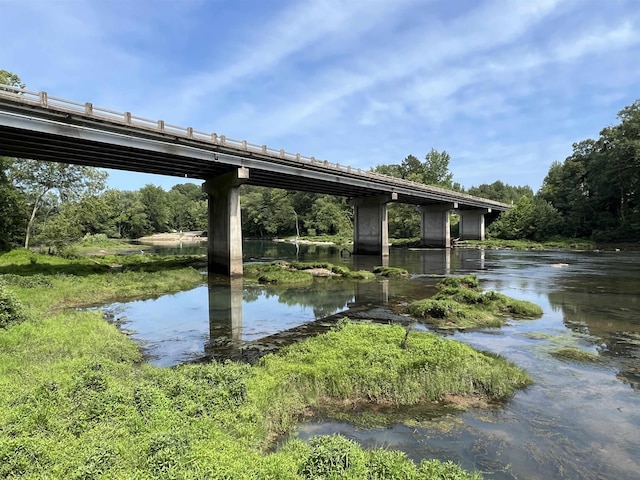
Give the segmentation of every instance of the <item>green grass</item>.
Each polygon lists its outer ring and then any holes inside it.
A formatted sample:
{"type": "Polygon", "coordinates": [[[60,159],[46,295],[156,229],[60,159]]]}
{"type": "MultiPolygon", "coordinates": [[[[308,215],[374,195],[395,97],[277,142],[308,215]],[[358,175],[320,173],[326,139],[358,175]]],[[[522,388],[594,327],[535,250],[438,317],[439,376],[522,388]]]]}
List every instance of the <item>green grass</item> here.
{"type": "Polygon", "coordinates": [[[573,347],[565,347],[550,352],[551,355],[557,358],[563,360],[584,363],[600,363],[600,358],[597,354],[577,348],[573,347]]]}
{"type": "Polygon", "coordinates": [[[460,342],[443,338],[435,334],[413,331],[407,332],[404,327],[354,323],[344,320],[333,331],[287,347],[278,353],[263,358],[260,368],[275,378],[289,379],[288,386],[294,386],[306,401],[311,404],[323,401],[362,401],[374,404],[415,405],[421,402],[442,401],[446,395],[482,395],[493,401],[504,400],[513,394],[515,390],[528,384],[530,380],[526,374],[501,358],[478,351],[460,342]]]}
{"type": "Polygon", "coordinates": [[[394,278],[405,277],[410,276],[407,270],[402,268],[383,266],[377,266],[373,268],[373,273],[386,277],[394,278]]]}
{"type": "Polygon", "coordinates": [[[526,374],[501,358],[476,351],[462,343],[397,327],[341,322],[337,329],[263,358],[262,363],[254,367],[230,362],[160,368],[145,364],[136,345],[97,311],[68,310],[60,307],[130,295],[153,295],[202,281],[199,273],[191,268],[174,267],[158,272],[153,261],[144,272],[143,258],[129,261],[130,270],[99,273],[84,269],[93,263],[36,257],[35,265],[21,253],[0,257],[0,267],[14,265],[14,273],[4,273],[0,296],[8,306],[4,311],[9,318],[25,315],[21,322],[10,321],[0,332],[0,477],[30,479],[132,478],[147,479],[164,478],[277,479],[348,478],[377,479],[480,479],[455,465],[428,459],[417,465],[400,452],[376,449],[368,451],[341,436],[319,437],[307,444],[293,439],[273,454],[265,450],[277,435],[292,431],[301,415],[327,404],[344,404],[352,401],[395,406],[442,400],[448,394],[481,395],[491,400],[503,400],[531,381],[526,374]],[[51,267],[65,267],[66,273],[47,273],[51,267]]]}
{"type": "Polygon", "coordinates": [[[541,307],[530,302],[515,299],[493,291],[485,292],[480,289],[475,275],[464,277],[449,277],[437,284],[439,291],[434,297],[412,302],[408,308],[409,314],[417,318],[423,319],[439,328],[448,329],[464,329],[484,327],[499,327],[503,325],[507,318],[539,318],[543,313],[541,307]]]}
{"type": "Polygon", "coordinates": [[[373,273],[366,271],[353,271],[344,266],[339,266],[326,262],[285,262],[282,261],[265,264],[253,264],[244,266],[244,273],[247,278],[257,278],[258,282],[268,284],[299,284],[312,283],[313,279],[313,275],[309,270],[316,269],[323,269],[341,278],[346,278],[356,280],[371,280],[376,277],[373,273]]]}
{"type": "Polygon", "coordinates": [[[540,242],[518,239],[520,240],[487,239],[483,241],[471,240],[460,241],[457,245],[460,247],[469,246],[479,246],[487,248],[500,249],[529,250],[555,250],[562,249],[585,250],[593,250],[597,248],[597,243],[590,240],[571,238],[556,237],[549,240],[540,242]]]}

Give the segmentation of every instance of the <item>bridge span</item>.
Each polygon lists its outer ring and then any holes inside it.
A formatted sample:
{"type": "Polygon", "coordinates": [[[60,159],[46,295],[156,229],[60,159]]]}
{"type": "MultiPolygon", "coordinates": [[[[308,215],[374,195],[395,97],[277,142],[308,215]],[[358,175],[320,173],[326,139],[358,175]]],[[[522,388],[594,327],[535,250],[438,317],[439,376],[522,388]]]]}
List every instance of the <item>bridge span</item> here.
{"type": "Polygon", "coordinates": [[[0,89],[0,155],[204,180],[203,188],[209,198],[209,266],[212,271],[233,275],[242,274],[242,241],[239,188],[243,184],[272,187],[349,197],[354,210],[354,253],[387,256],[389,252],[387,225],[387,203],[396,202],[416,205],[422,216],[421,241],[424,246],[450,248],[449,212],[455,209],[460,216],[460,236],[464,239],[484,239],[485,215],[507,210],[509,205],[433,186],[426,185],[267,147],[196,130],[138,116],[52,96],[44,93],[3,85],[0,89]]]}

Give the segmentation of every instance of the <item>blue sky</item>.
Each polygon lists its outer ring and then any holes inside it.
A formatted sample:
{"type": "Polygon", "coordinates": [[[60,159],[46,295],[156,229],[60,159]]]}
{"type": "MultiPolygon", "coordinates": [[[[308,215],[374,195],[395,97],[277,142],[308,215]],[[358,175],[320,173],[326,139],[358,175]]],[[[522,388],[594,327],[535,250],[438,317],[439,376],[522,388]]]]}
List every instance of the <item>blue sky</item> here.
{"type": "MultiPolygon", "coordinates": [[[[616,112],[640,98],[640,0],[69,0],[0,0],[0,68],[18,74],[31,89],[175,124],[365,169],[381,164],[397,164],[410,153],[422,159],[431,148],[448,151],[454,180],[466,187],[501,180],[512,185],[528,185],[537,191],[553,161],[563,161],[571,152],[573,142],[596,137],[603,127],[617,123],[616,112]]],[[[149,182],[167,189],[184,179],[110,171],[110,187],[136,190],[149,182]]]]}

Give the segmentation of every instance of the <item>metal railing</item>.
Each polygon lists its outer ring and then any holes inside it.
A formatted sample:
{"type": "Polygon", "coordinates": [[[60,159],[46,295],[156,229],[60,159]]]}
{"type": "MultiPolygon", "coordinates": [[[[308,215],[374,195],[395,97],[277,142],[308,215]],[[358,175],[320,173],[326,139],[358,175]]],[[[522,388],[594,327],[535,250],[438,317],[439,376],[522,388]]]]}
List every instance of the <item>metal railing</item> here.
{"type": "Polygon", "coordinates": [[[277,160],[325,168],[343,175],[361,177],[388,185],[408,188],[427,193],[444,195],[459,200],[467,199],[503,208],[510,207],[503,203],[433,186],[339,164],[302,155],[298,153],[293,154],[281,149],[276,149],[251,143],[246,140],[237,140],[215,133],[209,133],[168,123],[163,120],[154,120],[134,115],[130,112],[120,112],[96,106],[89,102],[84,103],[53,96],[43,91],[38,92],[9,85],[0,85],[0,98],[9,100],[13,102],[41,107],[49,110],[75,114],[90,118],[161,133],[237,150],[241,152],[254,153],[277,160]]]}

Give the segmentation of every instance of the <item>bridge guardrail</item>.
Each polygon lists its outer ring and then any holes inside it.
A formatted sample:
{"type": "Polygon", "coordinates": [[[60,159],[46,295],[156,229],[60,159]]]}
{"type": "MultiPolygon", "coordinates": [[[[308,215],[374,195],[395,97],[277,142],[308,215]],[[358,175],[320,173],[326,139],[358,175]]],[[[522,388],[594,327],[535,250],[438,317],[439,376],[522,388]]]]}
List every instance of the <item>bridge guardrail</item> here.
{"type": "Polygon", "coordinates": [[[462,193],[435,186],[428,185],[382,174],[372,171],[368,171],[306,156],[297,153],[295,154],[242,140],[235,140],[222,135],[195,130],[191,127],[185,127],[167,123],[163,120],[154,120],[134,115],[130,112],[121,112],[96,106],[89,102],[84,103],[53,96],[43,91],[38,92],[9,85],[0,85],[0,98],[5,98],[15,102],[41,107],[54,111],[60,111],[125,125],[207,143],[236,149],[244,152],[257,154],[283,161],[293,162],[330,169],[344,175],[364,177],[368,180],[374,180],[392,186],[404,187],[428,193],[452,196],[459,200],[472,200],[502,208],[509,207],[507,204],[462,193]]]}

